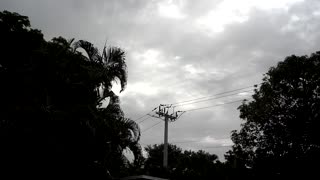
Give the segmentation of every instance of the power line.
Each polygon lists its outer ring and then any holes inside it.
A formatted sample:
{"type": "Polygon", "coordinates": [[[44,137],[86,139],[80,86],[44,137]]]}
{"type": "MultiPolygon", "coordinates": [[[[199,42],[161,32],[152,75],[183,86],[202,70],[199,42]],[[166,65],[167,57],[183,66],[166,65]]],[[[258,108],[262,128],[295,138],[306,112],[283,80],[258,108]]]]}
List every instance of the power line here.
{"type": "Polygon", "coordinates": [[[208,98],[220,95],[229,93],[242,90],[254,87],[262,84],[261,82],[260,84],[256,84],[249,86],[236,89],[232,90],[219,93],[213,95],[207,96],[202,97],[188,100],[184,101],[183,101],[172,103],[172,105],[180,104],[182,103],[189,102],[202,99],[208,98]]]}
{"type": "Polygon", "coordinates": [[[183,103],[173,106],[175,107],[187,105],[192,104],[199,103],[212,100],[217,99],[218,99],[230,96],[237,95],[240,93],[249,92],[253,91],[252,90],[251,88],[251,90],[243,91],[231,94],[230,94],[223,96],[215,97],[207,99],[197,101],[185,103],[183,103]]]}
{"type": "MultiPolygon", "coordinates": [[[[215,105],[211,106],[204,107],[192,109],[186,110],[183,112],[187,112],[199,110],[209,108],[220,106],[224,105],[231,104],[243,101],[243,99],[240,100],[234,101],[233,101],[225,103],[215,105]]],[[[142,131],[143,133],[154,127],[162,122],[162,121],[159,122],[149,127],[143,131],[142,131]]],[[[143,121],[147,119],[150,119],[148,118],[144,119],[143,121]]],[[[180,142],[183,143],[188,143],[186,142],[180,142]]],[[[140,124],[142,122],[141,120],[140,124]]]]}
{"type": "Polygon", "coordinates": [[[136,121],[148,115],[149,112],[150,113],[149,111],[148,113],[136,119],[133,121],[136,121]]]}
{"type": "MultiPolygon", "coordinates": [[[[233,101],[225,103],[215,105],[211,106],[209,106],[198,108],[186,110],[183,111],[187,112],[194,111],[203,109],[215,107],[224,105],[231,104],[243,101],[243,99],[240,100],[234,101],[233,101]]],[[[250,97],[249,99],[251,99],[250,97]]]]}
{"type": "MultiPolygon", "coordinates": [[[[183,112],[187,112],[199,110],[209,108],[220,106],[224,105],[231,104],[243,101],[243,99],[235,101],[233,101],[225,103],[219,104],[216,105],[203,107],[199,108],[191,109],[183,111],[183,112]]],[[[162,121],[159,122],[149,127],[143,131],[142,131],[143,133],[147,131],[161,123],[162,121]]],[[[187,142],[172,142],[175,143],[185,143],[196,142],[200,142],[198,141],[189,141],[187,142]]],[[[151,117],[147,118],[142,121],[140,121],[140,123],[147,119],[148,119],[151,117]]],[[[250,99],[252,99],[251,97],[250,99]]]]}
{"type": "MultiPolygon", "coordinates": [[[[252,88],[251,90],[243,91],[236,93],[223,96],[218,97],[214,97],[215,96],[216,96],[229,93],[246,89],[254,87],[262,84],[261,82],[260,84],[256,84],[249,86],[236,89],[219,93],[214,95],[201,97],[199,98],[192,99],[184,101],[183,101],[178,102],[170,104],[173,105],[177,105],[174,107],[181,106],[189,104],[197,103],[207,101],[214,99],[217,99],[230,96],[235,95],[239,93],[252,91],[252,88]],[[191,103],[186,103],[186,102],[190,102],[191,103]],[[205,99],[206,98],[210,98],[209,99],[205,99]],[[199,99],[203,99],[205,100],[202,100],[199,99]],[[201,101],[195,101],[198,100],[199,100],[201,101]],[[211,98],[209,97],[213,97],[213,98],[211,98]],[[191,102],[194,101],[196,102],[191,102]],[[182,105],[179,105],[180,104],[182,105]]],[[[157,109],[157,107],[152,110],[138,118],[133,121],[135,121],[139,120],[149,115],[149,113],[150,113],[157,109]]],[[[144,122],[142,121],[146,120],[150,118],[148,118],[143,120],[139,122],[138,123],[144,122]]]]}
{"type": "Polygon", "coordinates": [[[155,108],[142,116],[134,120],[135,121],[136,121],[143,118],[144,117],[149,115],[149,113],[150,113],[157,109],[157,107],[155,108]]]}
{"type": "Polygon", "coordinates": [[[163,121],[161,121],[157,123],[148,128],[141,132],[143,132],[144,133],[154,127],[162,122],[163,121]]]}
{"type": "Polygon", "coordinates": [[[138,123],[139,124],[145,121],[145,120],[149,120],[147,119],[151,118],[151,116],[148,117],[136,123],[138,123]]]}

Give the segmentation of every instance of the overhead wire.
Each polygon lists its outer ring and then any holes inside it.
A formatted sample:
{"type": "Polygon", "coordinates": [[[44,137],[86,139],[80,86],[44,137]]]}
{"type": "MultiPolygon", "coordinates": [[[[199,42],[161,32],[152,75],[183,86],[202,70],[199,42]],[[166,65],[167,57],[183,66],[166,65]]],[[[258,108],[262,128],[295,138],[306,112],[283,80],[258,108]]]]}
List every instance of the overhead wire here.
{"type": "MultiPolygon", "coordinates": [[[[231,104],[239,102],[244,101],[242,98],[241,100],[233,101],[225,103],[215,105],[211,106],[204,107],[192,109],[186,110],[183,112],[187,112],[199,110],[209,108],[220,106],[224,105],[231,104]]],[[[151,129],[152,128],[160,124],[163,121],[159,121],[161,122],[156,123],[142,131],[144,133],[151,129]]],[[[189,143],[200,142],[202,141],[182,141],[180,142],[172,142],[170,143],[174,144],[189,143]]],[[[202,149],[213,148],[220,148],[218,147],[205,147],[202,149]]],[[[227,146],[221,146],[224,147],[229,147],[227,146]]],[[[248,100],[250,99],[245,99],[248,100]]]]}
{"type": "Polygon", "coordinates": [[[143,118],[144,117],[148,116],[148,113],[149,113],[151,112],[149,112],[146,114],[134,120],[135,121],[136,121],[143,118]]]}
{"type": "Polygon", "coordinates": [[[138,123],[139,124],[151,118],[151,116],[148,117],[136,123],[138,123]]]}
{"type": "MultiPolygon", "coordinates": [[[[186,110],[183,111],[187,112],[194,111],[203,109],[215,107],[224,105],[231,104],[239,102],[244,101],[243,99],[239,100],[223,103],[210,106],[203,107],[199,108],[190,109],[186,110]]],[[[253,98],[248,98],[250,99],[245,99],[248,100],[253,98]]]]}
{"type": "Polygon", "coordinates": [[[205,96],[198,98],[188,100],[176,102],[175,103],[171,103],[171,105],[181,104],[184,103],[198,100],[212,97],[225,94],[238,91],[250,88],[253,88],[257,86],[263,84],[261,83],[257,84],[255,84],[253,85],[240,88],[236,89],[223,92],[208,96],[205,96]]]}
{"type": "Polygon", "coordinates": [[[154,127],[162,122],[162,121],[159,122],[153,125],[142,131],[144,133],[154,127]]]}
{"type": "Polygon", "coordinates": [[[224,96],[214,97],[206,99],[196,101],[192,102],[178,104],[172,107],[177,107],[186,105],[199,103],[212,100],[217,99],[218,99],[231,96],[240,94],[241,93],[250,92],[254,90],[252,88],[251,90],[243,91],[231,94],[226,95],[224,96]]]}
{"type": "Polygon", "coordinates": [[[138,118],[133,121],[135,121],[139,120],[149,115],[149,113],[150,113],[157,109],[157,107],[154,108],[154,109],[150,111],[138,118]]]}
{"type": "MultiPolygon", "coordinates": [[[[172,107],[176,107],[190,104],[194,104],[211,100],[215,99],[219,99],[225,97],[236,95],[240,93],[249,92],[253,90],[254,89],[243,91],[240,90],[243,90],[254,87],[257,87],[257,85],[252,85],[254,86],[249,86],[232,90],[224,92],[223,92],[213,95],[184,101],[178,102],[171,104],[172,105],[176,105],[172,107]],[[222,95],[224,94],[228,94],[223,96],[216,97],[214,96],[222,95]],[[231,92],[236,92],[236,91],[242,91],[241,92],[234,93],[231,92]],[[228,93],[232,93],[232,94],[229,94],[228,93]]],[[[180,112],[188,112],[200,110],[210,108],[231,104],[237,103],[243,101],[253,99],[251,98],[247,99],[242,99],[234,101],[218,104],[210,106],[203,107],[191,109],[188,109],[180,112]]],[[[143,119],[137,123],[139,124],[143,122],[152,117],[149,113],[150,113],[157,109],[157,107],[151,111],[144,115],[136,119],[135,121],[141,119],[143,119]],[[149,114],[149,117],[144,119],[141,118],[148,116],[149,114]]],[[[200,149],[224,148],[233,146],[232,145],[224,146],[220,145],[222,146],[215,146],[203,147],[200,149]]],[[[144,133],[148,131],[154,127],[160,124],[162,121],[160,121],[147,128],[142,131],[142,133],[144,133]]],[[[202,142],[200,141],[182,141],[178,142],[170,142],[173,144],[192,143],[202,142]]]]}
{"type": "MultiPolygon", "coordinates": [[[[185,105],[198,103],[207,101],[215,99],[219,99],[221,98],[230,96],[239,94],[240,93],[249,92],[253,90],[254,89],[239,92],[231,94],[229,94],[224,96],[214,97],[216,96],[225,94],[242,90],[250,88],[255,87],[262,84],[261,82],[260,84],[256,84],[249,86],[244,87],[232,90],[219,93],[213,95],[207,96],[202,97],[179,102],[171,103],[171,105],[175,105],[174,107],[182,106],[185,105]],[[207,98],[209,99],[206,99],[207,98]]],[[[157,109],[157,107],[147,113],[134,120],[135,121],[139,120],[149,115],[149,113],[150,113],[157,109]]],[[[140,123],[146,120],[145,118],[144,120],[137,122],[140,123]]],[[[149,119],[148,117],[147,119],[149,119]]]]}
{"type": "MultiPolygon", "coordinates": [[[[210,100],[215,99],[217,99],[234,95],[241,93],[246,92],[252,91],[253,89],[245,91],[243,91],[231,94],[228,94],[226,93],[234,92],[246,89],[253,86],[248,86],[246,87],[240,88],[224,92],[220,93],[214,95],[195,99],[186,101],[182,101],[178,103],[173,103],[172,105],[177,104],[173,107],[181,106],[189,104],[193,104],[210,100]],[[215,97],[213,96],[221,95],[223,94],[227,94],[227,95],[218,97],[215,97]],[[208,99],[204,99],[206,98],[210,98],[208,99]],[[181,104],[183,105],[177,105],[180,104],[181,104]],[[211,98],[209,97],[212,97],[214,98],[211,98]],[[183,103],[185,103],[186,104],[182,104],[183,103]],[[195,101],[198,100],[200,101],[195,101]],[[194,101],[196,102],[191,102],[194,101]],[[185,102],[190,102],[188,103],[185,102]]],[[[244,101],[244,99],[240,99],[242,100],[239,100],[223,103],[210,106],[203,107],[191,109],[188,109],[180,112],[188,112],[200,110],[210,108],[216,107],[229,104],[233,104],[239,102],[244,101]]],[[[157,109],[157,107],[155,108],[146,114],[136,119],[135,121],[142,119],[141,121],[138,122],[138,125],[139,124],[151,118],[150,113],[157,109]],[[148,116],[149,114],[149,117],[143,119],[141,118],[148,116]]],[[[144,133],[148,131],[154,127],[160,124],[162,121],[156,123],[142,131],[144,133]]],[[[199,141],[186,141],[182,142],[171,142],[177,144],[182,143],[186,143],[201,142],[199,141]]],[[[204,147],[204,149],[207,148],[219,148],[217,147],[204,147]]],[[[249,99],[245,99],[247,100],[251,99],[250,97],[249,99]]],[[[254,87],[256,86],[255,84],[254,87]]],[[[222,146],[225,147],[227,146],[222,146]]]]}
{"type": "MultiPolygon", "coordinates": [[[[212,106],[208,106],[204,107],[191,109],[185,110],[182,112],[187,112],[199,110],[210,108],[224,105],[237,103],[238,102],[244,101],[242,98],[241,100],[233,101],[225,103],[217,104],[212,106]]],[[[143,132],[145,132],[154,127],[162,122],[162,121],[159,122],[153,125],[142,131],[143,132]]],[[[182,143],[188,143],[186,142],[179,142],[182,143]]],[[[150,118],[147,118],[144,120],[148,119],[150,118]]],[[[141,120],[140,124],[142,122],[141,120]]],[[[250,99],[245,99],[248,100],[250,99]]]]}

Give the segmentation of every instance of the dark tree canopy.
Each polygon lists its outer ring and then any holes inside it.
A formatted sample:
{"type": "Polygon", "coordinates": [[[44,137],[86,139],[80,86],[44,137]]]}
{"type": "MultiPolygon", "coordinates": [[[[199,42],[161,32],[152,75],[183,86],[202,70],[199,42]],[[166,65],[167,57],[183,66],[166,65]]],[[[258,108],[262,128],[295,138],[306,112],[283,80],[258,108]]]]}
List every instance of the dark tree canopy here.
{"type": "Polygon", "coordinates": [[[240,116],[244,121],[241,126],[241,131],[232,131],[232,139],[235,144],[232,150],[226,154],[226,158],[230,164],[235,164],[239,167],[252,169],[258,178],[266,177],[287,178],[291,175],[298,175],[307,176],[315,173],[319,167],[320,155],[320,97],[320,52],[316,52],[310,56],[297,56],[293,55],[288,57],[283,61],[278,63],[277,67],[272,67],[264,76],[263,82],[259,89],[256,89],[251,102],[246,101],[239,107],[240,111],[240,116]]]}
{"type": "Polygon", "coordinates": [[[0,81],[1,85],[0,92],[0,166],[1,176],[7,175],[14,176],[23,175],[23,177],[54,177],[59,179],[63,176],[72,178],[85,177],[92,179],[101,178],[105,179],[111,176],[120,176],[123,169],[129,163],[121,152],[127,148],[131,149],[135,156],[135,164],[142,160],[141,147],[138,142],[140,137],[140,130],[137,124],[132,120],[125,118],[119,104],[119,99],[111,90],[113,80],[119,79],[123,91],[127,81],[127,76],[124,52],[118,47],[105,48],[101,54],[91,43],[82,40],[75,42],[59,37],[47,42],[40,31],[31,28],[28,17],[6,11],[0,13],[0,34],[1,40],[0,81]],[[101,108],[101,102],[107,98],[111,99],[107,108],[101,108]],[[88,55],[86,56],[76,50],[82,47],[88,55]]]}
{"type": "Polygon", "coordinates": [[[148,154],[147,158],[144,165],[144,172],[153,176],[164,177],[168,177],[171,179],[221,179],[222,175],[221,166],[222,164],[218,161],[218,157],[214,154],[210,154],[204,151],[200,150],[196,152],[190,150],[188,151],[184,151],[180,148],[175,145],[169,144],[168,149],[168,170],[162,169],[163,163],[163,144],[158,145],[148,146],[145,149],[148,154]]]}

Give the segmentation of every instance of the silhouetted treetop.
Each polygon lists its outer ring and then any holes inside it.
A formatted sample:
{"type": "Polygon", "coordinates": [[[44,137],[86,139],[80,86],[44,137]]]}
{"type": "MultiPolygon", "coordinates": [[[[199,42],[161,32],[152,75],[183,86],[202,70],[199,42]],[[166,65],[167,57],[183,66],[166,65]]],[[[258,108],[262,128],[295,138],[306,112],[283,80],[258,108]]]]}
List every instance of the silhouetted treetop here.
{"type": "Polygon", "coordinates": [[[157,145],[156,144],[152,146],[148,145],[145,149],[148,154],[147,158],[144,165],[144,172],[153,176],[166,177],[172,179],[222,179],[221,163],[218,160],[217,155],[213,154],[200,150],[195,152],[190,150],[184,151],[179,147],[173,144],[169,144],[168,149],[168,169],[166,170],[162,168],[163,164],[163,144],[157,145]]]}
{"type": "Polygon", "coordinates": [[[236,161],[239,166],[252,168],[260,175],[267,174],[271,176],[286,178],[291,174],[306,174],[315,173],[315,167],[311,164],[318,164],[320,157],[320,133],[319,135],[320,121],[320,51],[307,56],[297,56],[293,55],[288,57],[283,61],[278,63],[277,67],[272,67],[264,76],[262,86],[258,89],[256,89],[251,102],[246,101],[239,107],[240,113],[240,118],[244,120],[241,126],[241,131],[232,131],[232,139],[235,144],[232,150],[225,156],[229,162],[236,161]]]}
{"type": "Polygon", "coordinates": [[[28,31],[30,27],[30,22],[27,16],[23,16],[17,13],[12,13],[8,11],[2,11],[4,12],[0,12],[1,26],[0,26],[2,30],[10,32],[17,32],[28,31]]]}

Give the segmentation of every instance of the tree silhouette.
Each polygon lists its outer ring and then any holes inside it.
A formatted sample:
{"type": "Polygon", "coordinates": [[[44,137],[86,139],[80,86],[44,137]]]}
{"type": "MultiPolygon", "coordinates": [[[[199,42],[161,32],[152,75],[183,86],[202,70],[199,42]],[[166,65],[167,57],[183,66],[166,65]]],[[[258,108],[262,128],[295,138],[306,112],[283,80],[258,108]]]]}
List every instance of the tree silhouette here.
{"type": "Polygon", "coordinates": [[[320,52],[316,52],[309,56],[297,56],[293,55],[286,58],[283,62],[279,62],[276,67],[272,67],[264,77],[263,82],[260,88],[255,90],[253,97],[253,101],[249,102],[245,101],[240,107],[240,116],[244,121],[241,126],[241,130],[232,132],[232,139],[235,144],[232,150],[225,156],[229,163],[235,164],[239,167],[250,167],[259,178],[287,178],[291,175],[297,176],[298,175],[304,176],[315,175],[320,158],[319,120],[320,108],[320,52]]]}
{"type": "Polygon", "coordinates": [[[140,146],[138,142],[140,137],[140,130],[137,124],[132,120],[125,118],[119,104],[119,99],[111,90],[113,80],[120,79],[122,92],[125,88],[127,77],[125,59],[125,53],[119,48],[112,47],[108,48],[104,47],[103,52],[100,56],[98,50],[91,43],[81,40],[73,43],[73,39],[69,41],[61,37],[54,38],[48,42],[44,40],[41,32],[31,28],[28,17],[5,11],[0,13],[0,34],[2,42],[0,46],[2,57],[0,61],[0,138],[1,148],[0,153],[1,175],[32,177],[57,177],[103,179],[121,175],[121,169],[126,167],[129,163],[123,155],[123,150],[127,148],[131,149],[135,156],[135,163],[139,163],[142,156],[140,146]],[[102,108],[101,104],[106,98],[110,99],[107,108],[102,108]],[[82,47],[88,55],[86,56],[76,50],[82,47]]]}
{"type": "Polygon", "coordinates": [[[144,165],[144,169],[146,173],[154,176],[163,177],[168,177],[171,179],[222,179],[223,175],[221,171],[222,165],[218,160],[218,156],[214,154],[210,154],[204,151],[200,150],[196,152],[190,150],[188,151],[184,151],[180,148],[175,145],[169,144],[168,149],[168,169],[166,170],[162,168],[163,156],[163,144],[158,145],[148,146],[145,149],[148,154],[147,158],[144,165]]]}

